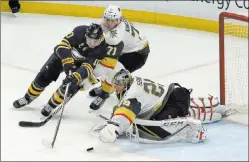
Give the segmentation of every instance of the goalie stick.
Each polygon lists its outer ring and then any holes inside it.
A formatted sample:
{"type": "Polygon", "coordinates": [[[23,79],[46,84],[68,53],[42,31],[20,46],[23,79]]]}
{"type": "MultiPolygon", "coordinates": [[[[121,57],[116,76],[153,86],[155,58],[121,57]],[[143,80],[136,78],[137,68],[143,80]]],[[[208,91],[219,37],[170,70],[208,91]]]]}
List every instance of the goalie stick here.
{"type": "MultiPolygon", "coordinates": [[[[135,121],[134,121],[136,133],[134,134],[127,131],[124,132],[125,135],[129,138],[136,142],[145,143],[154,144],[154,143],[158,144],[163,143],[161,144],[169,142],[167,140],[171,138],[176,135],[182,131],[186,128],[190,126],[190,124],[187,124],[170,135],[164,138],[160,141],[155,141],[139,137],[138,129],[136,125],[139,124],[139,125],[150,126],[157,126],[161,127],[165,125],[165,123],[169,123],[168,122],[167,120],[157,121],[151,121],[140,119],[135,119],[135,121]]],[[[108,118],[100,114],[97,116],[107,121],[109,120],[108,118]]]]}

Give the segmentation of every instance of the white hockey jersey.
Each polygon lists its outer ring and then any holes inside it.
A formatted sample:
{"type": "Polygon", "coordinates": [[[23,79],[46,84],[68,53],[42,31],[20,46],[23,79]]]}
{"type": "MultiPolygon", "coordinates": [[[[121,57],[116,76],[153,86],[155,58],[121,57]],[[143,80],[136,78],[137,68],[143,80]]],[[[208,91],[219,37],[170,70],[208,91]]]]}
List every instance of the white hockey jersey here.
{"type": "Polygon", "coordinates": [[[138,30],[135,26],[126,19],[123,18],[121,22],[125,24],[125,32],[123,40],[124,44],[123,54],[124,53],[129,53],[141,50],[147,46],[148,44],[148,40],[146,36],[142,34],[142,32],[138,30]]]}
{"type": "Polygon", "coordinates": [[[168,86],[162,85],[158,83],[156,83],[148,79],[144,79],[139,77],[134,77],[134,80],[131,86],[127,92],[124,96],[122,100],[127,100],[132,98],[136,98],[141,104],[141,110],[137,116],[141,118],[146,118],[149,113],[154,112],[162,103],[168,90],[168,86]]]}
{"type": "Polygon", "coordinates": [[[97,64],[91,75],[87,78],[82,81],[81,84],[80,84],[83,89],[81,90],[87,90],[91,88],[93,88],[91,87],[99,82],[97,78],[99,78],[101,80],[105,80],[109,83],[111,84],[111,82],[116,73],[120,71],[121,69],[125,69],[123,65],[119,62],[118,61],[114,69],[110,69],[101,65],[102,64],[97,64]]]}
{"type": "Polygon", "coordinates": [[[153,114],[161,105],[166,95],[168,90],[168,86],[162,85],[154,82],[148,79],[143,79],[139,77],[134,77],[133,83],[131,85],[129,89],[124,95],[122,99],[114,112],[113,116],[111,120],[117,123],[119,123],[121,130],[121,132],[126,129],[132,124],[136,117],[140,118],[141,119],[145,119],[149,116],[153,114]],[[136,100],[135,103],[130,103],[133,101],[131,100],[136,100]]]}
{"type": "Polygon", "coordinates": [[[107,30],[102,24],[102,26],[107,44],[111,45],[115,45],[122,41],[124,42],[124,46],[122,54],[123,53],[129,53],[141,50],[147,46],[148,45],[148,41],[146,37],[137,29],[134,26],[134,25],[124,18],[122,18],[120,24],[112,30],[107,30]]]}
{"type": "MultiPolygon", "coordinates": [[[[146,37],[141,35],[141,33],[130,23],[126,20],[127,19],[122,18],[120,23],[113,29],[112,30],[108,30],[103,24],[101,24],[104,34],[105,40],[108,45],[108,50],[107,54],[113,57],[113,56],[117,57],[123,54],[128,53],[139,51],[143,49],[148,46],[148,41],[146,37]]],[[[105,68],[103,68],[103,70],[109,70],[104,67],[109,68],[109,69],[113,70],[117,64],[117,60],[115,59],[104,59],[101,61],[101,65],[105,68]],[[112,65],[111,69],[110,66],[105,66],[105,64],[112,65]]],[[[110,86],[111,84],[110,80],[112,80],[112,78],[107,78],[107,80],[103,80],[102,84],[102,89],[106,92],[111,93],[114,89],[110,86]]]]}

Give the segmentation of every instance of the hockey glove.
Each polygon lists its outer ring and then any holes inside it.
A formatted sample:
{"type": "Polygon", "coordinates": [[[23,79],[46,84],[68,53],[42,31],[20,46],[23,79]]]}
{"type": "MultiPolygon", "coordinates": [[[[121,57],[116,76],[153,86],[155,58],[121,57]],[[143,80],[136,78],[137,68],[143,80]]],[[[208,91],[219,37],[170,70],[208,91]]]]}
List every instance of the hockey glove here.
{"type": "Polygon", "coordinates": [[[81,80],[80,79],[79,74],[77,72],[73,72],[75,73],[72,73],[72,75],[67,75],[65,79],[63,81],[63,87],[66,87],[67,84],[70,84],[69,89],[69,93],[73,94],[77,92],[80,88],[79,84],[81,80]]]}
{"type": "Polygon", "coordinates": [[[120,129],[118,124],[111,121],[108,121],[108,124],[102,129],[101,129],[100,133],[100,137],[99,137],[102,142],[110,143],[114,143],[119,135],[119,131],[120,129]]]}
{"type": "Polygon", "coordinates": [[[62,63],[64,71],[66,74],[67,75],[69,75],[69,71],[73,72],[77,71],[75,70],[77,69],[75,64],[74,63],[74,59],[72,57],[69,57],[62,59],[62,63]]]}

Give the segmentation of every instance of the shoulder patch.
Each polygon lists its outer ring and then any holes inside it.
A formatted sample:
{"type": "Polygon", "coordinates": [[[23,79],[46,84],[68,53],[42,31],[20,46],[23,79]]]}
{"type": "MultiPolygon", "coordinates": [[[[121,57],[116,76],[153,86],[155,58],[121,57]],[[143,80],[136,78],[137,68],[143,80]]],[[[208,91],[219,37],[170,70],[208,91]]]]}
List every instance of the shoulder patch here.
{"type": "Polygon", "coordinates": [[[113,30],[111,30],[110,33],[110,38],[114,38],[117,37],[117,30],[115,29],[113,30]]]}

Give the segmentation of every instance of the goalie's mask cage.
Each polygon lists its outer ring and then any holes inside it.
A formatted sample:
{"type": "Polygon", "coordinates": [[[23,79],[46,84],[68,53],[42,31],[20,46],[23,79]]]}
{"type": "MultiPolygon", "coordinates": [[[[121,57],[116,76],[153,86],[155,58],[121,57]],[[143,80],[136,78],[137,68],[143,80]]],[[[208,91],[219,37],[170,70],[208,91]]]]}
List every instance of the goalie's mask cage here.
{"type": "Polygon", "coordinates": [[[220,60],[219,58],[220,64],[220,103],[227,106],[229,108],[241,113],[248,113],[248,13],[242,14],[230,13],[226,12],[222,12],[219,17],[219,46],[220,60]]]}
{"type": "Polygon", "coordinates": [[[112,81],[112,84],[115,85],[115,84],[119,85],[123,85],[128,88],[130,87],[132,81],[132,77],[130,72],[129,71],[125,69],[121,69],[120,71],[116,73],[112,81]]]}

